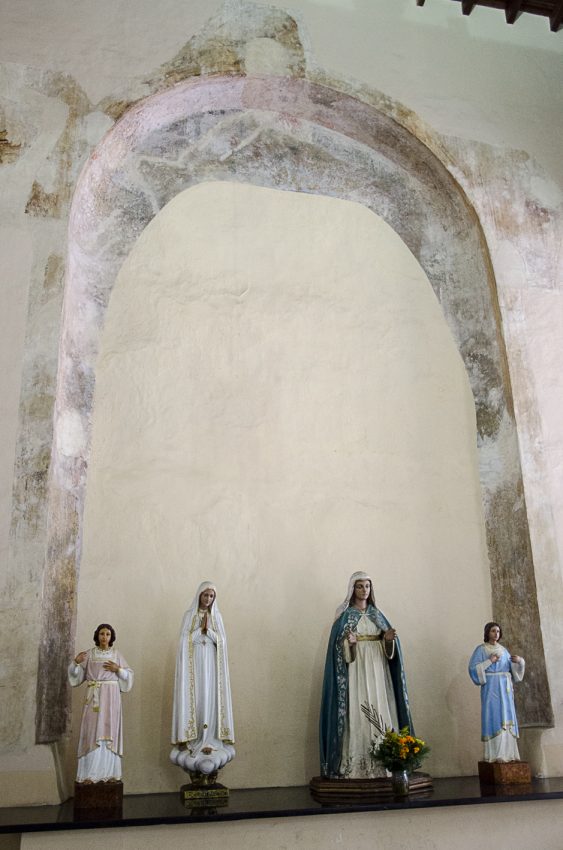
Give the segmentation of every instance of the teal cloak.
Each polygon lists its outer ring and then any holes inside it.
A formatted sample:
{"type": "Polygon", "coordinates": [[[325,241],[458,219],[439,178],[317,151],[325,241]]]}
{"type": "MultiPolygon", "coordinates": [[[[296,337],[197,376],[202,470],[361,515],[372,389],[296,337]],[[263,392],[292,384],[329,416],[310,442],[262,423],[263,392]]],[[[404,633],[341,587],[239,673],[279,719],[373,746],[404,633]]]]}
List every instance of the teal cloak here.
{"type": "MultiPolygon", "coordinates": [[[[355,631],[362,612],[354,607],[348,607],[333,624],[328,644],[323,685],[320,720],[320,747],[321,775],[326,778],[341,778],[340,769],[342,754],[342,744],[348,708],[348,676],[347,665],[344,657],[343,642],[346,634],[350,631],[355,631]]],[[[397,710],[397,715],[400,728],[409,727],[410,734],[414,734],[407,691],[402,652],[399,639],[395,637],[395,652],[392,660],[388,660],[397,710]]],[[[381,611],[369,604],[365,614],[380,629],[384,631],[392,627],[381,611]]]]}

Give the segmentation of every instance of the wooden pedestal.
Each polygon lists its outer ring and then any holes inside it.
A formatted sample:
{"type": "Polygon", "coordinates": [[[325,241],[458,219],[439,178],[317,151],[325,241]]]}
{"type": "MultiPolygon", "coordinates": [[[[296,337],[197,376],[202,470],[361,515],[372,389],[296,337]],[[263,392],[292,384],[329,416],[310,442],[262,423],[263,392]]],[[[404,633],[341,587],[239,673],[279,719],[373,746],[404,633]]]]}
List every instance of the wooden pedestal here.
{"type": "Polygon", "coordinates": [[[206,809],[227,806],[229,797],[229,789],[220,783],[216,782],[204,785],[188,784],[182,786],[180,790],[182,800],[186,806],[193,808],[201,808],[206,809]]]}
{"type": "Polygon", "coordinates": [[[98,819],[117,817],[121,814],[123,801],[123,782],[75,783],[74,792],[74,812],[81,817],[92,817],[98,819]]]}
{"type": "Polygon", "coordinates": [[[479,761],[478,768],[480,782],[485,785],[529,785],[531,782],[531,771],[528,762],[516,761],[503,763],[499,762],[489,762],[479,761]]]}
{"type": "MultiPolygon", "coordinates": [[[[352,803],[362,801],[366,802],[377,799],[393,797],[390,778],[362,779],[347,779],[343,778],[329,779],[318,776],[313,778],[309,785],[312,797],[318,802],[327,804],[334,803],[352,803]]],[[[415,772],[409,775],[409,796],[433,790],[431,775],[421,772],[415,772]]]]}

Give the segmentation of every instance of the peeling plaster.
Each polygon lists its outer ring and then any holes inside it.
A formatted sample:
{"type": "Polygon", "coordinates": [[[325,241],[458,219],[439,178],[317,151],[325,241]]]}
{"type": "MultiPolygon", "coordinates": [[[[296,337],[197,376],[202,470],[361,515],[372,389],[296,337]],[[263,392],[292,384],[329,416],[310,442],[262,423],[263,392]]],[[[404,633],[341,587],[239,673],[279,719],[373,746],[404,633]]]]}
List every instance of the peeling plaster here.
{"type": "Polygon", "coordinates": [[[18,159],[22,150],[22,145],[9,140],[7,130],[0,130],[0,165],[11,163],[18,159]]]}

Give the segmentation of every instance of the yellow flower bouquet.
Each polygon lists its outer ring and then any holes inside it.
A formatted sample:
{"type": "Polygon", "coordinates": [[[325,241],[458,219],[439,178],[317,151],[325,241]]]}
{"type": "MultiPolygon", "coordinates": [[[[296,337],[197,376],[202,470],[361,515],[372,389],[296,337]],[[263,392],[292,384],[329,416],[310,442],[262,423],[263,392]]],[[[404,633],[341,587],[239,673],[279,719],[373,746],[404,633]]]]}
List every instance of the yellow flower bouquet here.
{"type": "Polygon", "coordinates": [[[404,770],[410,773],[420,767],[425,756],[431,751],[424,741],[411,735],[408,726],[397,732],[392,729],[387,729],[382,738],[374,740],[369,753],[373,759],[391,772],[404,770]]]}

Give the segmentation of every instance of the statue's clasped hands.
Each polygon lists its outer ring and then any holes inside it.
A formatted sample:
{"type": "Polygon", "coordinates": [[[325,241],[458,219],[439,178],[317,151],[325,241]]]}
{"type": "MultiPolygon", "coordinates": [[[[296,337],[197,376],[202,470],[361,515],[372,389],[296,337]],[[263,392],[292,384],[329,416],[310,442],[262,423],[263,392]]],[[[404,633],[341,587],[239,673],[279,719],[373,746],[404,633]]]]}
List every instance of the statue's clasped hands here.
{"type": "MultiPolygon", "coordinates": [[[[489,661],[490,659],[491,663],[495,663],[500,660],[501,656],[495,653],[494,653],[489,656],[489,661]]],[[[511,662],[516,663],[520,663],[521,661],[521,657],[517,655],[511,655],[510,658],[511,662]]]]}
{"type": "MultiPolygon", "coordinates": [[[[104,662],[103,667],[106,670],[113,672],[117,674],[120,668],[118,664],[113,661],[108,660],[104,662]]],[[[86,660],[87,656],[87,651],[82,651],[78,653],[74,659],[75,664],[79,665],[86,660]]]]}
{"type": "MultiPolygon", "coordinates": [[[[389,642],[393,641],[397,635],[395,628],[390,628],[384,632],[384,636],[385,640],[389,642]]],[[[354,645],[357,644],[357,636],[355,632],[351,631],[347,634],[347,639],[350,645],[354,645]]]]}

